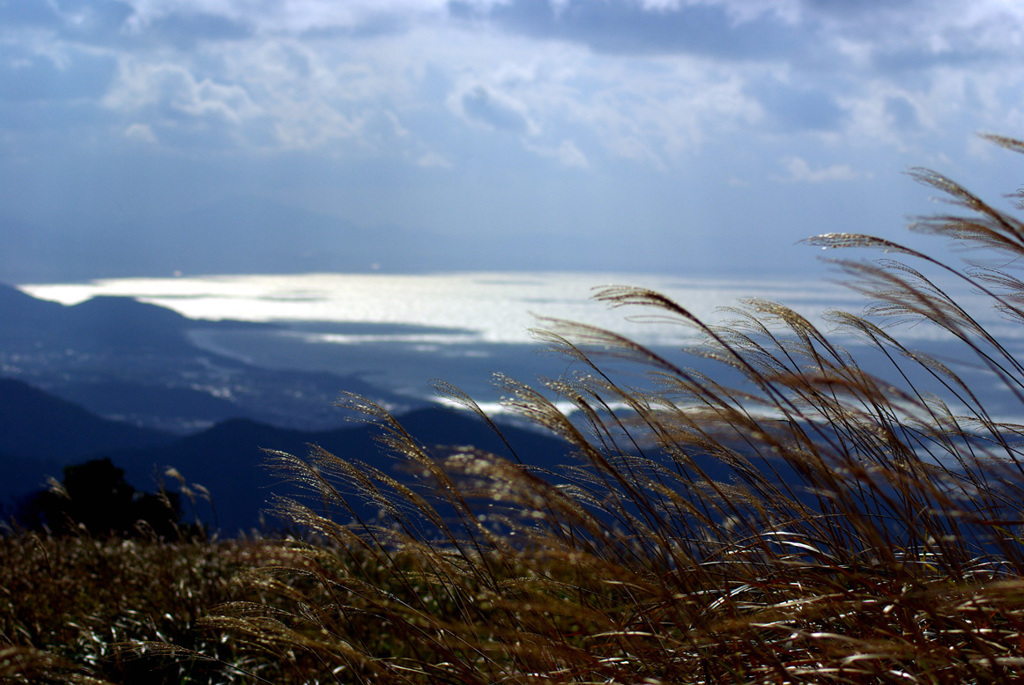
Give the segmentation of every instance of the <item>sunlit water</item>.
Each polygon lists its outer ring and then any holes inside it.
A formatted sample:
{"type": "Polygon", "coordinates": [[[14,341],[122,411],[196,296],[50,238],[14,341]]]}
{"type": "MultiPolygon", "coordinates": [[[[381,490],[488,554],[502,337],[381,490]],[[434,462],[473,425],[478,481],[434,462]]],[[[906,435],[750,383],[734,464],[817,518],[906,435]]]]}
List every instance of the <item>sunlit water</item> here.
{"type": "MultiPolygon", "coordinates": [[[[431,396],[430,379],[441,377],[489,405],[502,394],[491,385],[491,372],[500,371],[530,383],[539,375],[556,376],[565,371],[566,360],[540,355],[529,329],[551,327],[543,317],[581,322],[614,331],[650,346],[675,349],[697,337],[693,328],[651,319],[651,309],[613,308],[592,299],[596,291],[607,285],[643,286],[661,292],[706,322],[720,322],[733,316],[720,308],[738,305],[745,298],[757,297],[785,304],[828,331],[821,314],[836,307],[859,314],[867,302],[844,286],[825,281],[768,279],[722,280],[621,273],[504,273],[488,272],[421,275],[350,274],[260,275],[100,280],[81,284],[37,284],[21,286],[28,294],[72,305],[96,295],[128,296],[167,307],[196,319],[232,319],[283,324],[282,329],[270,332],[198,333],[193,339],[202,347],[262,366],[358,374],[391,390],[418,397],[431,396]]],[[[986,306],[972,310],[985,327],[1015,345],[1024,342],[1021,327],[1005,322],[986,306]]],[[[935,327],[923,325],[900,330],[903,341],[935,342],[935,327]]],[[[973,382],[991,385],[996,402],[1006,396],[995,381],[982,373],[973,382]]]]}
{"type": "MultiPolygon", "coordinates": [[[[312,321],[402,324],[459,330],[463,333],[425,334],[423,342],[460,342],[515,343],[531,341],[529,329],[542,325],[537,316],[567,319],[609,328],[649,344],[673,344],[685,333],[680,328],[628,320],[630,315],[646,312],[609,308],[592,300],[595,290],[607,285],[646,286],[669,296],[700,318],[714,320],[716,308],[737,304],[741,298],[754,296],[780,301],[815,319],[826,308],[857,305],[857,297],[840,286],[826,283],[770,280],[725,281],[631,274],[565,273],[498,273],[490,272],[425,275],[381,275],[345,274],[263,275],[98,280],[82,284],[22,285],[31,295],[70,304],[98,295],[130,296],[173,309],[191,318],[284,322],[312,321]]],[[[333,335],[328,341],[339,343],[373,342],[363,334],[333,335]]]]}

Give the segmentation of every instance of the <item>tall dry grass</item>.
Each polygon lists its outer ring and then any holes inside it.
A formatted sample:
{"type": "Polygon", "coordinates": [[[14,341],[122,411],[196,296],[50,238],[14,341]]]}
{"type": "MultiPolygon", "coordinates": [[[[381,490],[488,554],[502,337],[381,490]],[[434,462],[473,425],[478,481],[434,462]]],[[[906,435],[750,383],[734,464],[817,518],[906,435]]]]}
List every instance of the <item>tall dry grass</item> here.
{"type": "Polygon", "coordinates": [[[278,599],[277,595],[264,595],[239,587],[237,577],[264,566],[294,565],[296,559],[276,541],[253,539],[192,539],[172,541],[156,537],[98,538],[86,534],[54,536],[32,532],[7,530],[0,538],[0,683],[75,683],[81,685],[213,685],[304,682],[292,664],[256,658],[243,642],[203,628],[200,622],[225,602],[243,600],[271,607],[278,599]]]}
{"type": "MultiPolygon", "coordinates": [[[[952,295],[967,288],[1016,324],[1024,320],[1024,283],[1011,272],[1024,253],[1024,223],[939,174],[915,169],[913,175],[951,200],[953,212],[917,221],[911,228],[984,250],[985,262],[952,264],[880,237],[831,233],[807,241],[825,248],[875,248],[890,255],[878,261],[838,260],[834,263],[872,303],[865,313],[831,312],[828,332],[782,304],[750,299],[734,309],[728,323],[711,325],[657,292],[628,286],[604,288],[595,297],[613,307],[634,307],[699,333],[704,341],[686,351],[720,367],[720,376],[704,374],[608,330],[549,320],[541,337],[576,361],[576,372],[544,383],[547,393],[506,379],[510,408],[571,446],[571,461],[549,469],[514,451],[503,457],[466,447],[435,448],[422,445],[384,409],[353,397],[348,401],[381,427],[381,446],[406,465],[407,479],[314,448],[306,457],[272,452],[272,462],[310,490],[310,501],[281,503],[288,516],[312,532],[310,542],[289,546],[294,563],[252,574],[251,583],[282,601],[273,607],[249,603],[228,606],[210,625],[248,639],[272,660],[303,661],[303,682],[599,683],[720,682],[1006,682],[1024,675],[1024,497],[1020,443],[1023,426],[994,418],[952,365],[901,342],[897,319],[935,328],[957,348],[955,359],[982,367],[1024,407],[1024,365],[952,295]],[[887,361],[887,371],[872,376],[835,340],[852,334],[887,361]],[[650,381],[639,388],[621,381],[623,365],[642,370],[650,381]],[[548,399],[552,392],[576,405],[571,419],[548,399]]],[[[473,400],[444,385],[442,391],[481,415],[473,400]]],[[[1021,153],[1024,142],[989,135],[996,144],[1021,153]]]]}
{"type": "MultiPolygon", "coordinates": [[[[141,682],[156,674],[170,682],[371,683],[951,683],[1012,682],[1024,677],[1024,470],[1019,443],[1024,426],[993,415],[959,374],[964,363],[979,367],[1024,411],[1024,362],[979,321],[978,301],[1017,325],[1024,322],[1024,284],[1012,271],[1024,252],[1024,223],[939,174],[915,169],[914,176],[952,201],[952,212],[920,220],[911,227],[981,251],[956,264],[882,238],[842,233],[809,239],[825,249],[879,249],[888,255],[877,261],[836,260],[835,265],[872,304],[864,313],[831,312],[828,331],[784,305],[755,299],[739,303],[725,323],[708,323],[659,293],[628,286],[604,288],[595,297],[613,307],[633,308],[701,335],[684,353],[715,373],[698,372],[684,355],[664,355],[607,330],[549,319],[540,337],[575,361],[572,374],[544,382],[541,390],[504,378],[510,408],[568,445],[566,464],[538,464],[510,443],[505,455],[422,444],[383,408],[355,397],[347,400],[380,427],[381,445],[404,469],[397,474],[313,448],[307,456],[270,452],[271,464],[307,490],[309,498],[279,503],[306,537],[218,548],[212,561],[202,544],[7,539],[1,551],[14,568],[36,569],[36,575],[7,574],[0,680],[141,682]],[[931,327],[957,350],[949,361],[914,350],[895,322],[931,327]],[[860,356],[838,344],[852,335],[886,366],[869,374],[860,356]],[[136,609],[160,586],[177,615],[136,609]],[[99,604],[100,562],[125,576],[99,604]],[[247,566],[226,605],[224,570],[247,566]],[[53,606],[78,618],[79,625],[44,620],[53,606]],[[552,395],[574,403],[571,417],[556,408],[552,395]],[[120,621],[132,624],[108,640],[100,634],[120,621]],[[10,583],[46,585],[18,595],[10,583]]],[[[471,398],[442,383],[439,391],[491,422],[471,398]]],[[[1024,153],[1024,141],[988,136],[997,145],[1024,153]]]]}

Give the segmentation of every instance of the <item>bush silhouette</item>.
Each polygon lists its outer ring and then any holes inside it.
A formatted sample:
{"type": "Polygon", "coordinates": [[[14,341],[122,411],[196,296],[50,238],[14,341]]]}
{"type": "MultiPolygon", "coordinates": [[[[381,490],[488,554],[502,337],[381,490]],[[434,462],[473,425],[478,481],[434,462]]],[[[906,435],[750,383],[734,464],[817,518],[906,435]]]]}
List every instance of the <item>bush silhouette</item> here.
{"type": "Polygon", "coordinates": [[[65,467],[63,484],[53,483],[49,489],[36,493],[22,512],[22,522],[32,528],[47,528],[52,534],[63,535],[83,532],[96,537],[120,536],[129,537],[145,534],[167,539],[179,538],[180,499],[177,494],[163,491],[153,494],[138,491],[124,479],[124,470],[114,465],[108,457],[65,467]]]}

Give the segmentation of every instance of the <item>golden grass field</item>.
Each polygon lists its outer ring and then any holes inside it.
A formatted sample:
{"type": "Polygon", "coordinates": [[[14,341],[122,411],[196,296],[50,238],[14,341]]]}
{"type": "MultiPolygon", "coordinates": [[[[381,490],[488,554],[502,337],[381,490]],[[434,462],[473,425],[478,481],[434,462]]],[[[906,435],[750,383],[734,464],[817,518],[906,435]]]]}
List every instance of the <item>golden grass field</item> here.
{"type": "MultiPolygon", "coordinates": [[[[952,202],[950,213],[921,219],[910,228],[974,250],[937,258],[884,238],[845,234],[810,238],[823,248],[881,250],[882,260],[837,260],[836,267],[872,304],[865,313],[832,312],[828,333],[782,304],[755,300],[739,303],[728,323],[710,325],[656,292],[623,286],[602,290],[597,300],[667,318],[702,334],[704,342],[688,350],[745,379],[734,388],[613,333],[578,323],[549,321],[544,339],[574,361],[574,372],[547,385],[578,408],[571,421],[537,390],[508,380],[509,403],[526,420],[571,444],[573,461],[552,470],[529,466],[528,454],[503,458],[464,446],[422,446],[387,411],[355,397],[348,400],[381,427],[381,447],[406,464],[406,480],[316,449],[303,456],[269,452],[270,465],[306,487],[310,499],[279,504],[300,533],[288,539],[181,541],[95,539],[10,533],[0,541],[3,602],[0,607],[0,679],[15,682],[212,683],[1005,683],[1024,678],[1024,495],[1023,426],[993,418],[957,373],[955,361],[977,365],[1024,406],[1024,363],[949,293],[965,290],[981,296],[1013,325],[1024,325],[1024,284],[1013,272],[1024,253],[1024,222],[937,173],[917,169],[911,173],[952,202]],[[899,323],[933,327],[960,348],[953,361],[930,357],[901,343],[899,323]],[[890,360],[888,373],[869,375],[834,338],[853,334],[890,360]],[[643,391],[625,382],[638,371],[650,379],[643,391]]],[[[474,400],[442,384],[441,391],[475,411],[474,400]]],[[[1022,141],[990,136],[991,142],[1024,153],[1022,141]]]]}

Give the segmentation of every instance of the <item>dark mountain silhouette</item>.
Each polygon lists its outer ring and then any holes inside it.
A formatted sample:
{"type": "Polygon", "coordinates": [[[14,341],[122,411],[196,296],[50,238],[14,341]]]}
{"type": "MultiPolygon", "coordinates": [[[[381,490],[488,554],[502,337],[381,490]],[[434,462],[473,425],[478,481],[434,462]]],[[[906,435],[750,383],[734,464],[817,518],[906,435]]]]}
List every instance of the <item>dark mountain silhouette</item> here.
{"type": "Polygon", "coordinates": [[[123,297],[99,296],[67,308],[61,333],[76,343],[81,344],[87,342],[92,346],[111,351],[140,348],[178,350],[187,345],[185,334],[189,324],[196,326],[189,319],[169,309],[123,297]]]}
{"type": "MultiPolygon", "coordinates": [[[[173,465],[190,483],[199,483],[211,492],[220,529],[227,535],[259,525],[261,512],[268,509],[274,495],[296,495],[296,487],[265,467],[266,459],[262,449],[278,450],[301,456],[308,454],[311,445],[316,445],[348,460],[359,460],[394,475],[400,475],[397,462],[384,452],[374,438],[381,430],[369,424],[349,429],[323,432],[306,432],[282,429],[246,420],[225,421],[206,431],[155,448],[112,451],[104,455],[126,470],[130,482],[143,489],[153,489],[145,480],[173,465]]],[[[401,417],[402,423],[411,434],[427,447],[440,446],[471,445],[511,458],[501,439],[479,419],[447,409],[430,408],[411,412],[401,417]]],[[[554,438],[514,427],[503,427],[503,432],[523,460],[534,465],[548,466],[567,461],[567,444],[554,438]]],[[[201,507],[201,512],[209,523],[213,512],[201,507]]]]}
{"type": "Polygon", "coordinates": [[[169,443],[175,438],[172,434],[137,427],[126,423],[104,419],[75,404],[60,399],[20,381],[0,377],[0,453],[14,457],[72,463],[98,451],[132,447],[146,447],[169,443]]]}
{"type": "Polygon", "coordinates": [[[0,330],[0,344],[10,345],[29,342],[34,347],[54,345],[83,350],[115,351],[127,349],[179,352],[194,352],[194,348],[187,340],[188,331],[206,328],[268,328],[269,324],[233,321],[204,321],[190,319],[164,307],[141,302],[129,297],[98,296],[72,306],[37,299],[9,285],[0,284],[0,319],[6,323],[0,330]]]}
{"type": "Polygon", "coordinates": [[[96,452],[135,447],[151,447],[169,443],[176,437],[172,434],[137,427],[128,423],[104,419],[79,406],[48,394],[17,380],[0,378],[0,503],[0,510],[9,510],[14,500],[44,486],[47,475],[60,479],[62,467],[84,461],[96,452]]]}
{"type": "MultiPolygon", "coordinates": [[[[175,468],[192,483],[199,483],[211,491],[216,509],[216,523],[226,535],[260,526],[261,513],[268,508],[273,495],[296,495],[296,488],[265,467],[264,448],[305,456],[313,444],[339,455],[368,463],[393,474],[397,463],[381,450],[374,437],[380,430],[368,424],[341,430],[314,432],[285,429],[245,419],[230,419],[199,433],[182,438],[99,417],[84,409],[14,379],[0,379],[0,495],[6,502],[2,509],[10,512],[16,503],[44,486],[47,476],[60,480],[63,467],[98,458],[108,458],[127,473],[127,481],[140,490],[152,491],[169,466],[175,468]]],[[[479,419],[447,409],[431,408],[412,412],[402,417],[405,427],[425,445],[472,445],[510,457],[502,440],[479,419]]],[[[523,458],[540,465],[565,461],[566,444],[549,437],[516,428],[505,428],[506,436],[523,458]]],[[[200,515],[209,523],[214,523],[213,509],[200,507],[200,515]]]]}
{"type": "MultiPolygon", "coordinates": [[[[314,444],[347,460],[362,462],[404,480],[411,476],[376,440],[381,428],[369,424],[341,430],[312,432],[286,429],[244,419],[230,419],[196,434],[181,438],[102,418],[20,382],[0,378],[0,492],[7,501],[0,509],[10,512],[43,486],[48,476],[61,480],[62,467],[104,457],[126,472],[128,482],[139,491],[153,491],[163,481],[173,491],[177,484],[165,474],[172,466],[192,484],[199,483],[212,493],[213,505],[198,500],[196,510],[185,514],[197,515],[226,535],[263,527],[263,514],[271,509],[275,495],[292,497],[303,494],[293,482],[267,468],[266,448],[304,457],[314,444]]],[[[403,427],[437,456],[444,456],[449,448],[469,445],[513,459],[504,441],[477,417],[443,408],[426,408],[400,416],[403,427]]],[[[529,465],[550,468],[572,461],[568,444],[544,434],[503,424],[500,428],[520,460],[529,465]]],[[[696,457],[703,471],[714,480],[729,481],[735,476],[723,462],[710,457],[696,457]]],[[[798,483],[797,475],[784,467],[778,474],[787,482],[798,483]]],[[[268,521],[270,530],[287,524],[271,517],[268,521]]],[[[361,514],[371,517],[376,513],[369,506],[361,506],[361,514]]]]}
{"type": "Polygon", "coordinates": [[[355,376],[341,376],[320,371],[285,371],[260,367],[197,346],[193,341],[199,333],[276,330],[275,325],[249,322],[192,320],[171,310],[125,297],[96,297],[72,306],[36,299],[11,286],[0,284],[0,368],[5,376],[17,378],[102,415],[181,434],[199,430],[229,418],[242,417],[303,430],[337,427],[344,416],[331,405],[341,392],[356,392],[396,406],[409,407],[417,402],[388,393],[355,376]]]}
{"type": "Polygon", "coordinates": [[[5,323],[0,328],[0,340],[10,341],[33,337],[41,333],[46,333],[48,328],[56,324],[63,314],[65,307],[58,303],[37,299],[12,286],[0,283],[0,319],[5,323]]]}

